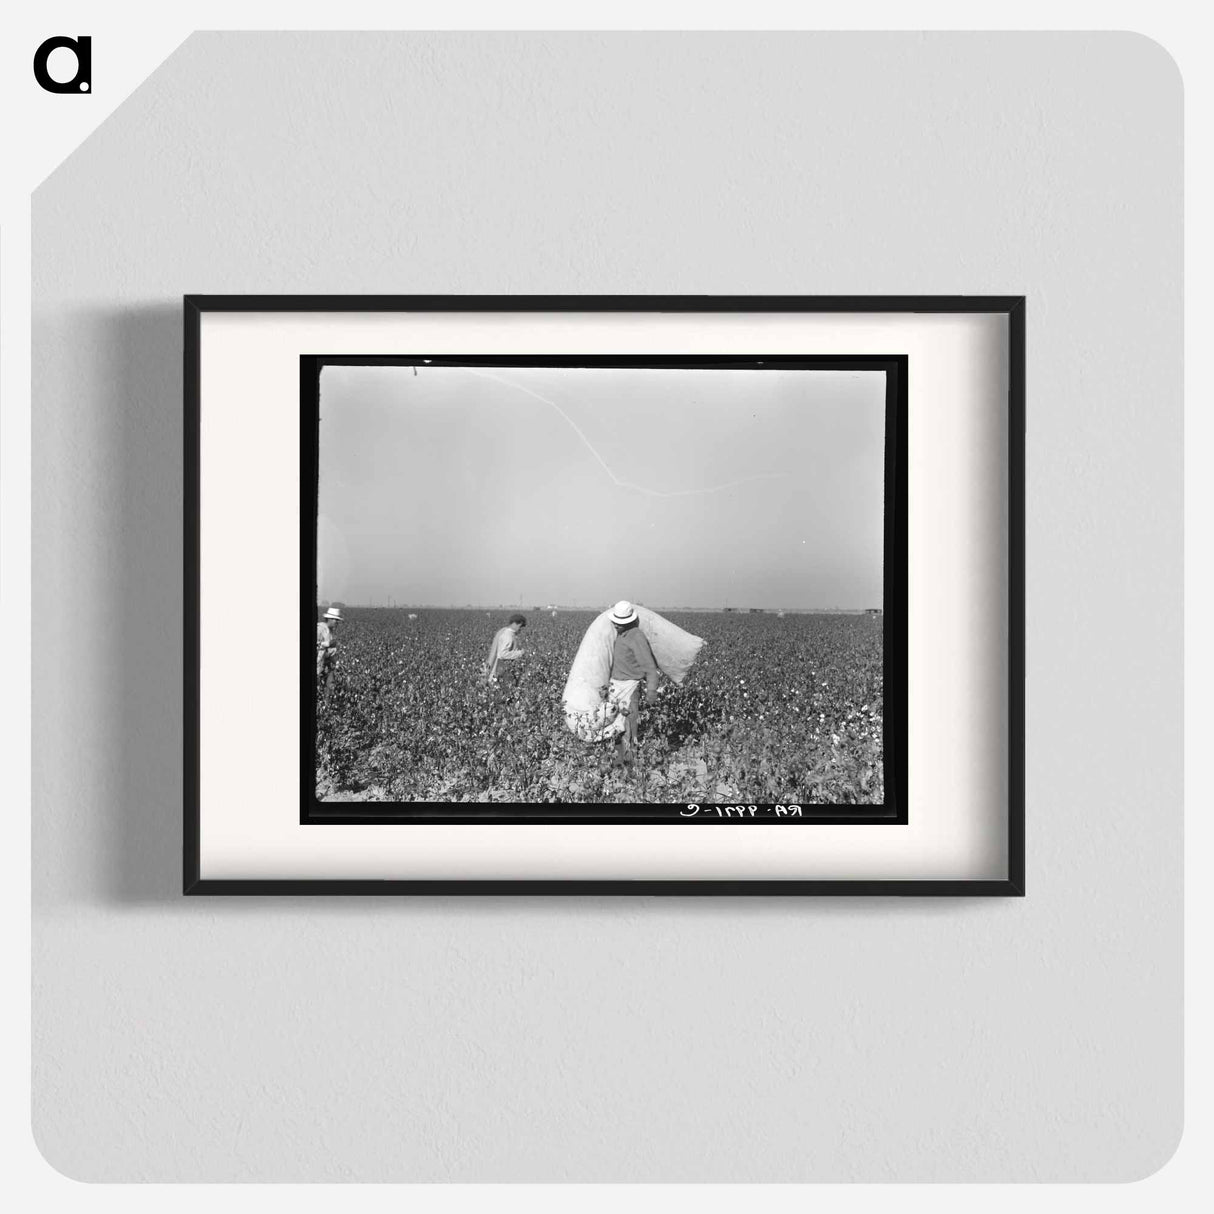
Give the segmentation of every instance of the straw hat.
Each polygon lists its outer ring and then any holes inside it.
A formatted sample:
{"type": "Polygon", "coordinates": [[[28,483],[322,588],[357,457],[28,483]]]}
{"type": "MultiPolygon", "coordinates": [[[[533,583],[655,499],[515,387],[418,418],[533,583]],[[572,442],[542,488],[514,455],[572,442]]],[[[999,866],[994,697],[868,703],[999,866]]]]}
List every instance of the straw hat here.
{"type": "Polygon", "coordinates": [[[613,624],[622,625],[634,622],[638,619],[638,615],[632,603],[626,600],[621,600],[615,604],[611,610],[610,619],[613,624]]]}
{"type": "Polygon", "coordinates": [[[326,611],[323,618],[326,620],[331,620],[338,621],[342,620],[340,609],[333,607],[329,607],[326,611]]]}

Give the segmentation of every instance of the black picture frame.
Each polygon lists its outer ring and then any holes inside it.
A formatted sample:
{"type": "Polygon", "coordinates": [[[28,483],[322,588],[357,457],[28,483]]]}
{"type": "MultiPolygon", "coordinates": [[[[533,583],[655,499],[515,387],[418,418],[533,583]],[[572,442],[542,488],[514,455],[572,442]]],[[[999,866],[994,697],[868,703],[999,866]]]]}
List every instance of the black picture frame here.
{"type": "MultiPolygon", "coordinates": [[[[190,895],[517,894],[1024,896],[1024,519],[1025,299],[1021,296],[742,296],[188,296],[184,296],[185,518],[185,787],[183,837],[183,892],[190,895]],[[200,574],[200,341],[202,316],[208,312],[302,312],[678,312],[992,313],[1005,316],[1008,327],[1008,668],[1007,875],[1001,880],[371,880],[356,879],[244,880],[203,879],[200,874],[199,698],[200,574]]],[[[906,356],[754,356],[718,359],[530,356],[451,356],[448,361],[462,365],[763,365],[879,365],[887,372],[886,461],[886,517],[885,664],[887,703],[906,700],[906,356]]],[[[434,355],[301,355],[300,398],[303,466],[301,516],[301,686],[310,687],[315,668],[310,636],[315,610],[315,505],[317,386],[322,365],[384,363],[402,365],[434,355]]],[[[893,814],[859,817],[821,812],[796,824],[863,821],[893,827],[906,822],[906,715],[904,707],[886,728],[887,789],[892,788],[893,814]]],[[[314,698],[305,695],[301,713],[302,823],[386,822],[385,816],[333,815],[314,810],[314,698]]],[[[500,806],[485,813],[402,814],[396,821],[488,822],[515,819],[500,806]]],[[[583,822],[672,821],[645,812],[576,817],[583,822]]],[[[569,821],[558,814],[530,814],[531,820],[569,821]]]]}

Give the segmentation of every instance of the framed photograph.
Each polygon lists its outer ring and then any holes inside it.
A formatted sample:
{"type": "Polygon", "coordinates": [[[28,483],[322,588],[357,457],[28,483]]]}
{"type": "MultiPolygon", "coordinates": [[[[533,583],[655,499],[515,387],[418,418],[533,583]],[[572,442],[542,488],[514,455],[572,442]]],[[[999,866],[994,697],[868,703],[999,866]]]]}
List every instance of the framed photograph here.
{"type": "Polygon", "coordinates": [[[1024,300],[1019,297],[185,297],[186,893],[1024,894],[1023,671],[1024,300]]]}

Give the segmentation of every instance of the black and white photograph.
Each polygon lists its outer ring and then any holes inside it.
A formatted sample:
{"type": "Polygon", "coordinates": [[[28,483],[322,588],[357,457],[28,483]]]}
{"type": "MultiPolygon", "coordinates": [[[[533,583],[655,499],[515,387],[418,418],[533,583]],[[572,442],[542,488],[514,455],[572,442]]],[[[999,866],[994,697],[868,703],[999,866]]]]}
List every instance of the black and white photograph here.
{"type": "Polygon", "coordinates": [[[897,470],[905,357],[624,357],[314,356],[300,359],[304,408],[303,598],[315,625],[304,628],[304,821],[458,820],[461,814],[527,819],[702,821],[726,808],[740,820],[905,822],[894,770],[905,734],[905,478],[897,470]],[[307,408],[314,410],[315,445],[309,449],[307,408]]]}

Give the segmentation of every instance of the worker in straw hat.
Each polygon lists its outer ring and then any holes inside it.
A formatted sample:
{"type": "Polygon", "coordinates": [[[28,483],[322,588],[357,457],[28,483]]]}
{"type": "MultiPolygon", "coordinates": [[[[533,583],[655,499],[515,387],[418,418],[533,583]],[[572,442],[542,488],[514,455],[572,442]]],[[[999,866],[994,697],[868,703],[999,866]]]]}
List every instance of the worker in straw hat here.
{"type": "Polygon", "coordinates": [[[336,659],[336,628],[343,620],[340,609],[330,605],[317,625],[317,688],[327,701],[336,659]]]}
{"type": "Polygon", "coordinates": [[[646,687],[645,704],[652,705],[656,700],[659,670],[650,645],[639,626],[639,615],[634,605],[625,599],[614,604],[609,617],[616,630],[608,689],[608,704],[624,722],[616,736],[614,762],[631,762],[637,739],[637,725],[640,702],[640,686],[643,679],[646,687]]]}

